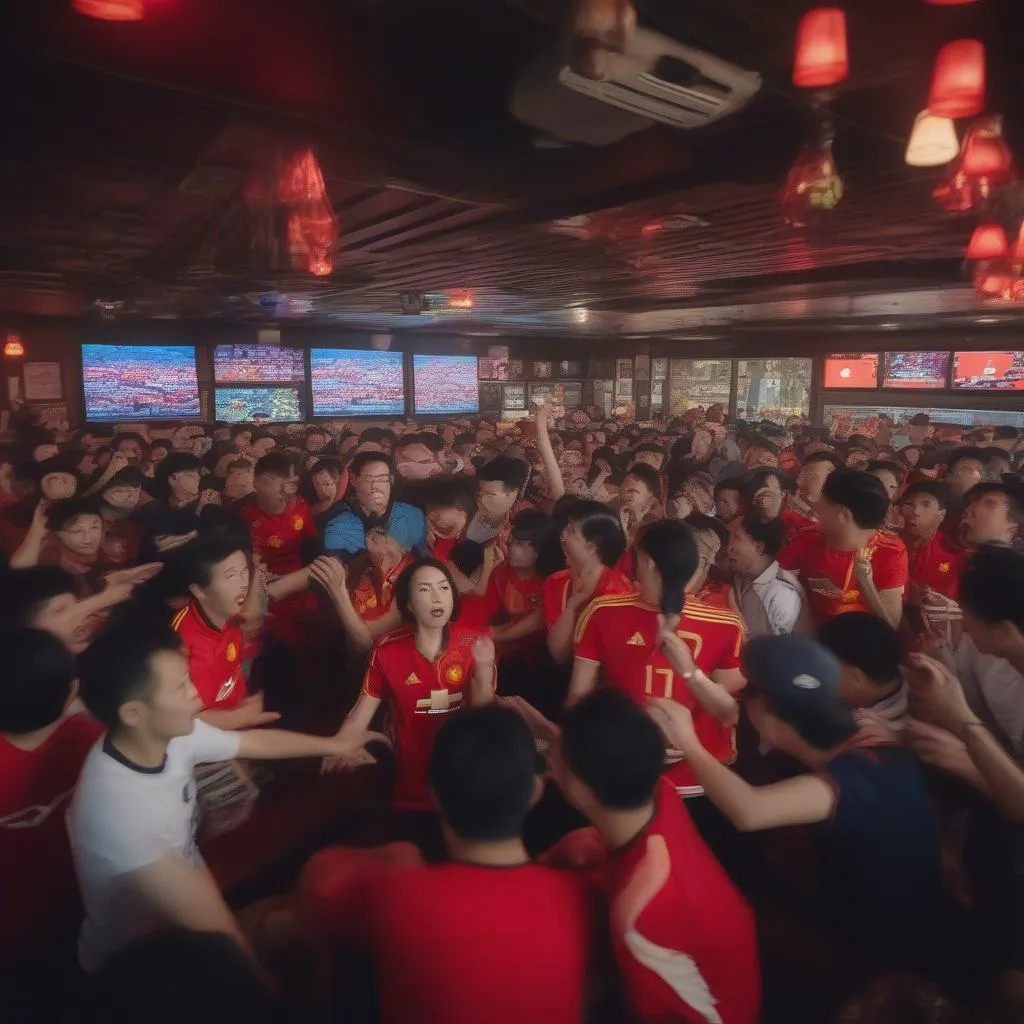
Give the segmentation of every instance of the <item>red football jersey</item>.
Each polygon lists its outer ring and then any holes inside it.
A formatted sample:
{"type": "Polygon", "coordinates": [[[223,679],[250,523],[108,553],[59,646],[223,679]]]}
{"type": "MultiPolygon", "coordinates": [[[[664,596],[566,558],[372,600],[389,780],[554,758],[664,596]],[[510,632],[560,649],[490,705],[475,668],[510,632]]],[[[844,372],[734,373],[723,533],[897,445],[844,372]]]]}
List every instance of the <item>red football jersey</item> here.
{"type": "Polygon", "coordinates": [[[956,547],[939,531],[928,541],[909,551],[909,578],[920,587],[927,588],[954,600],[958,599],[960,578],[966,565],[967,554],[962,548],[956,547]]]}
{"type": "Polygon", "coordinates": [[[187,650],[190,676],[204,705],[204,710],[232,710],[238,707],[246,697],[247,689],[242,665],[256,654],[255,648],[247,650],[242,631],[237,622],[229,621],[223,630],[215,628],[194,598],[172,619],[172,627],[178,634],[187,650]]]}
{"type": "Polygon", "coordinates": [[[84,712],[66,717],[48,738],[33,750],[22,750],[0,734],[0,876],[3,895],[0,917],[0,956],[13,956],[34,950],[57,926],[71,922],[79,911],[79,895],[65,823],[65,814],[87,753],[105,730],[84,712]]]}
{"type": "Polygon", "coordinates": [[[408,553],[394,566],[384,574],[383,579],[378,582],[375,578],[376,570],[371,566],[359,580],[352,594],[352,600],[355,611],[362,620],[375,621],[387,613],[393,603],[395,583],[406,567],[414,560],[408,553]]]}
{"type": "Polygon", "coordinates": [[[303,538],[318,536],[313,516],[306,502],[301,497],[296,497],[289,508],[279,515],[269,516],[254,502],[245,506],[241,513],[249,528],[254,550],[263,560],[271,576],[282,576],[301,569],[304,565],[301,551],[303,538]]]}
{"type": "MultiPolygon", "coordinates": [[[[650,696],[670,698],[691,709],[695,730],[705,749],[725,764],[736,757],[734,729],[722,725],[697,702],[685,680],[676,674],[657,642],[659,609],[634,594],[595,599],[581,615],[576,628],[575,657],[601,664],[603,680],[642,704],[650,696]]],[[[696,666],[710,678],[715,671],[740,668],[740,651],[745,638],[742,620],[734,612],[708,607],[689,595],[676,631],[689,647],[696,666]]],[[[690,765],[684,759],[666,768],[666,777],[683,796],[700,795],[703,791],[690,765]]]]}
{"type": "Polygon", "coordinates": [[[395,717],[395,753],[396,767],[392,806],[401,810],[434,810],[427,783],[427,765],[434,738],[448,715],[461,709],[466,697],[465,688],[472,682],[476,669],[471,647],[479,634],[455,623],[449,626],[446,648],[432,664],[417,650],[412,628],[404,628],[380,637],[372,653],[363,684],[363,692],[377,699],[390,699],[395,717]]]}
{"type": "Polygon", "coordinates": [[[386,1024],[528,1024],[579,1024],[583,1017],[591,923],[590,899],[583,879],[574,874],[532,864],[505,868],[451,863],[383,874],[373,891],[370,931],[379,984],[381,1020],[386,1024]]]}
{"type": "MultiPolygon", "coordinates": [[[[804,531],[788,546],[779,558],[784,568],[798,571],[805,588],[810,608],[816,622],[820,624],[846,612],[870,610],[864,600],[855,576],[856,551],[839,550],[828,546],[819,531],[804,531]],[[823,596],[813,589],[813,580],[827,579],[842,592],[834,597],[823,596]]],[[[872,538],[867,547],[871,552],[872,574],[876,588],[880,591],[905,588],[909,576],[908,555],[902,539],[880,530],[872,538]]]]}
{"type": "MultiPolygon", "coordinates": [[[[572,575],[570,570],[566,569],[553,574],[544,581],[542,597],[544,620],[547,629],[551,629],[557,622],[565,608],[572,591],[572,575]]],[[[631,593],[635,588],[631,580],[617,570],[606,567],[602,573],[592,599],[609,595],[631,593]]]]}
{"type": "Polygon", "coordinates": [[[755,1024],[760,1018],[760,971],[754,914],[696,830],[684,805],[663,781],[656,795],[656,815],[640,835],[610,856],[607,867],[612,941],[632,1013],[641,1021],[683,1021],[695,1024],[755,1024]]]}

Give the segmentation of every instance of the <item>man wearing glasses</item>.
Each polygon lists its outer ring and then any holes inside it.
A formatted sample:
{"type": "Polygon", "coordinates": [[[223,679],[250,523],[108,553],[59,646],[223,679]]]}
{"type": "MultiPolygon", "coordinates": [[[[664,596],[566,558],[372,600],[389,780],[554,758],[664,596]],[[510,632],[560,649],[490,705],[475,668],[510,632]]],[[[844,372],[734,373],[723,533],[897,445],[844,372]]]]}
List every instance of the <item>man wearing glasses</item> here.
{"type": "Polygon", "coordinates": [[[417,507],[391,500],[394,469],[390,457],[380,452],[364,451],[356,455],[349,468],[351,487],[347,508],[327,523],[323,533],[326,551],[340,555],[345,561],[365,550],[365,538],[368,526],[383,526],[404,550],[426,551],[426,532],[424,515],[417,507]]]}

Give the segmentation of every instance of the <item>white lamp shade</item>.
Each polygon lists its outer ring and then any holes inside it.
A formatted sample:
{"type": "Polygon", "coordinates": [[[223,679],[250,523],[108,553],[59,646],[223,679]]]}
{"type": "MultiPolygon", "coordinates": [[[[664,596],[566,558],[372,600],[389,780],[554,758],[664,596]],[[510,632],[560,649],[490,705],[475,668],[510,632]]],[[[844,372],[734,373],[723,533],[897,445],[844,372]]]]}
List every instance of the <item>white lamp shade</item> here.
{"type": "Polygon", "coordinates": [[[905,157],[906,164],[915,167],[933,167],[945,165],[957,157],[960,149],[954,124],[951,119],[934,116],[926,110],[918,114],[909,141],[905,157]]]}

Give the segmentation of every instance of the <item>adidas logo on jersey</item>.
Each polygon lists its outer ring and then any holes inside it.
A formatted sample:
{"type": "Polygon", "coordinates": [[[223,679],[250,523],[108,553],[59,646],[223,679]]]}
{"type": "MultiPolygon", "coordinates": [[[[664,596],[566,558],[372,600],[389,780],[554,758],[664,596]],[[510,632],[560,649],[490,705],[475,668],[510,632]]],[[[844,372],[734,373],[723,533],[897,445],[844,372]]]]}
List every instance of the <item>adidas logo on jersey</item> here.
{"type": "Polygon", "coordinates": [[[627,642],[627,646],[647,646],[646,642],[642,634],[638,631],[629,638],[627,642]]]}
{"type": "Polygon", "coordinates": [[[411,672],[405,681],[405,685],[417,685],[421,683],[418,677],[415,672],[411,672]]]}

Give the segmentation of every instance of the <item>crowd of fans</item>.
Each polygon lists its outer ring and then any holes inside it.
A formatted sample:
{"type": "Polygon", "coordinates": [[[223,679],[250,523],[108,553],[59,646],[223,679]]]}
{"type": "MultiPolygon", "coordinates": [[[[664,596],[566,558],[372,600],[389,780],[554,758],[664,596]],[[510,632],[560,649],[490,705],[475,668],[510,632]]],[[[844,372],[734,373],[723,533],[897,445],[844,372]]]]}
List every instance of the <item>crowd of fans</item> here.
{"type": "Polygon", "coordinates": [[[0,952],[9,1020],[315,1020],[409,1022],[635,1021],[746,1024],[759,1020],[1019,1020],[1024,1013],[1024,491],[1017,429],[934,426],[921,414],[903,428],[882,417],[854,427],[730,423],[719,405],[646,426],[541,404],[533,418],[517,422],[183,426],[161,432],[85,429],[66,441],[27,421],[0,453],[0,952]],[[326,821],[321,839],[259,879],[257,906],[231,905],[204,854],[261,820],[266,785],[296,795],[332,779],[352,793],[388,793],[358,820],[326,821]],[[313,758],[292,770],[255,763],[313,758]]]}

